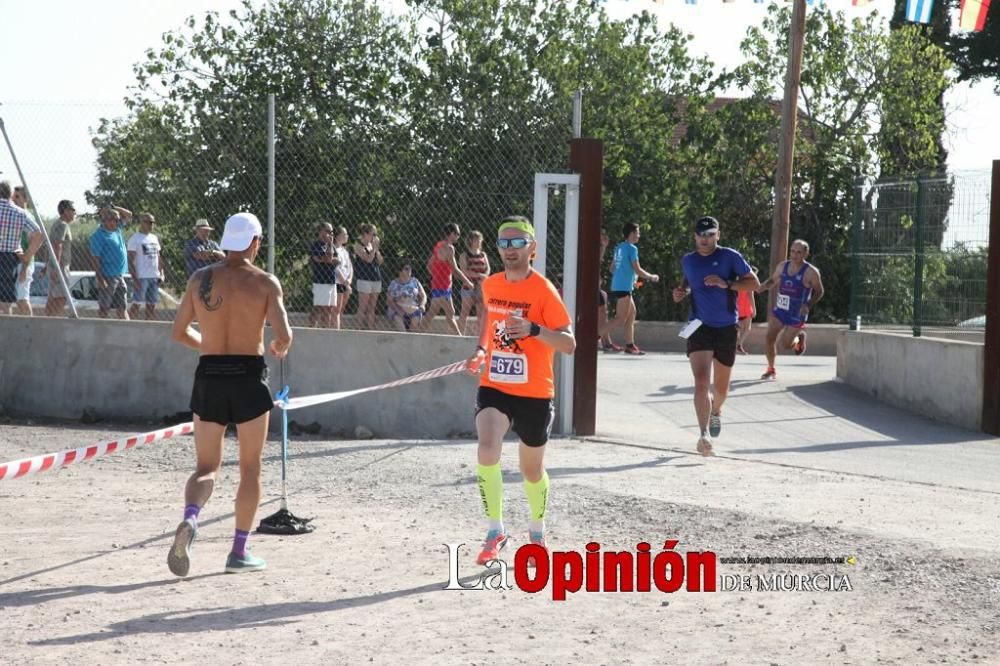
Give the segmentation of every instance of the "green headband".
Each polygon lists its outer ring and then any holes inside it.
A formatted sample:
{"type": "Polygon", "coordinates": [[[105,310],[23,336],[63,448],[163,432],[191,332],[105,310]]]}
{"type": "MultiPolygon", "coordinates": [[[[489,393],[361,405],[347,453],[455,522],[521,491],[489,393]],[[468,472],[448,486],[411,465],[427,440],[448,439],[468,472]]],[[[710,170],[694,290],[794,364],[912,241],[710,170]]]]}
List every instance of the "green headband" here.
{"type": "Polygon", "coordinates": [[[498,234],[507,229],[516,229],[528,234],[534,239],[535,234],[533,226],[526,221],[520,220],[508,220],[501,224],[498,230],[498,234]]]}

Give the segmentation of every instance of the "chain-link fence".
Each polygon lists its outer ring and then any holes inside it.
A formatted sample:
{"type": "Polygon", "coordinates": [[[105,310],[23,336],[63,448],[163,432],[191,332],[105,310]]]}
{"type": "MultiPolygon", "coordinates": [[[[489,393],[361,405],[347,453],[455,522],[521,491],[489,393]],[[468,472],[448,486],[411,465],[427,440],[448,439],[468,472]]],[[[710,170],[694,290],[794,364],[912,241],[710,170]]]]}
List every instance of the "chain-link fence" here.
{"type": "Polygon", "coordinates": [[[914,335],[920,335],[924,327],[954,327],[980,329],[985,327],[990,194],[990,173],[985,172],[961,172],[940,176],[925,175],[888,181],[855,183],[855,193],[850,316],[853,326],[860,320],[862,326],[912,328],[914,335]]]}
{"type": "MultiPolygon", "coordinates": [[[[335,126],[312,114],[308,101],[279,100],[275,114],[274,171],[275,234],[273,239],[274,271],[282,282],[293,325],[333,326],[395,330],[402,320],[388,304],[391,283],[408,264],[429,298],[433,294],[427,261],[448,224],[458,224],[462,237],[455,243],[456,259],[469,252],[470,231],[483,232],[482,250],[494,272],[502,266],[493,241],[499,220],[510,214],[532,215],[535,172],[568,172],[571,99],[546,99],[530,108],[497,100],[473,119],[444,113],[423,119],[401,118],[376,126],[335,126]],[[329,289],[314,291],[313,284],[333,280],[340,283],[337,310],[313,308],[329,289]],[[319,231],[328,224],[334,232],[329,239],[319,231]]],[[[53,224],[58,200],[75,198],[78,217],[73,227],[72,289],[82,316],[96,316],[96,286],[89,246],[98,208],[109,203],[132,211],[136,217],[125,231],[126,241],[138,230],[139,213],[153,214],[164,267],[155,319],[171,319],[190,272],[212,256],[206,253],[220,238],[225,218],[240,210],[257,214],[266,230],[268,206],[268,100],[249,101],[231,114],[195,119],[170,106],[141,106],[128,110],[91,105],[72,105],[73,114],[90,120],[69,127],[57,120],[66,113],[66,105],[5,105],[5,125],[21,160],[30,193],[48,228],[53,224]],[[96,171],[93,150],[60,151],[59,144],[80,146],[82,131],[97,150],[96,171]],[[198,220],[206,220],[212,230],[194,230],[198,220]]],[[[563,200],[559,193],[550,198],[547,275],[558,283],[562,272],[563,200]]],[[[40,273],[32,289],[36,313],[44,307],[48,280],[40,273]]],[[[463,299],[457,278],[453,290],[454,309],[461,316],[463,299]]],[[[16,181],[16,173],[3,161],[3,178],[16,181]]],[[[266,245],[256,263],[264,268],[271,247],[266,245]]],[[[445,331],[440,316],[429,330],[445,331]]],[[[476,330],[471,318],[465,330],[476,330]]]]}

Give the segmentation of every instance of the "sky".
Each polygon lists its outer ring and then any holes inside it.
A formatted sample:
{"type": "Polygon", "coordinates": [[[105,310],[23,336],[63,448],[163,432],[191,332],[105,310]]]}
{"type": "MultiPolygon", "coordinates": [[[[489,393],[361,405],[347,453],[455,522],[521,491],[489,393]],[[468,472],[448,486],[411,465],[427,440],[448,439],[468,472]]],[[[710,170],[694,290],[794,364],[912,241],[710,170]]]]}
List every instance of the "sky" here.
{"type": "MultiPolygon", "coordinates": [[[[102,117],[115,117],[124,114],[123,99],[134,80],[132,65],[144,58],[146,49],[160,45],[162,33],[178,29],[186,17],[214,9],[223,14],[242,5],[236,0],[45,0],[41,2],[9,3],[4,12],[5,31],[2,49],[7,64],[4,85],[0,92],[0,117],[35,202],[44,217],[54,215],[57,202],[63,198],[75,199],[81,211],[83,192],[94,184],[95,157],[90,132],[102,117]]],[[[767,7],[745,0],[724,4],[719,0],[699,0],[699,5],[686,5],[680,0],[606,0],[609,14],[617,18],[645,9],[658,15],[662,25],[670,21],[694,36],[691,52],[709,54],[718,67],[732,67],[740,62],[739,44],[749,26],[760,21],[767,7]]],[[[991,81],[973,86],[959,85],[947,96],[948,128],[947,145],[952,170],[989,169],[992,159],[1000,159],[1000,132],[995,131],[995,119],[1000,117],[1000,97],[994,95],[991,81]]],[[[851,16],[876,10],[891,11],[891,0],[876,0],[868,9],[854,9],[848,0],[828,0],[828,5],[851,16]]],[[[0,178],[22,182],[5,147],[0,148],[0,178]]],[[[399,7],[402,0],[385,0],[399,7]]]]}

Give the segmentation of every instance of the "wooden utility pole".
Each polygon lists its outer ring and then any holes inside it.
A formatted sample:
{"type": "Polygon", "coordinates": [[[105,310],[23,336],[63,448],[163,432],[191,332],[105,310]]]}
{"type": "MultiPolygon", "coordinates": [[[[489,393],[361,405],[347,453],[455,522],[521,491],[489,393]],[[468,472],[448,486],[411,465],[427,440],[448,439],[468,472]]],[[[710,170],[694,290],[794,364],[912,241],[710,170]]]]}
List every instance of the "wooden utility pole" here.
{"type": "Polygon", "coordinates": [[[982,431],[1000,437],[1000,159],[992,162],[992,176],[990,206],[990,223],[986,299],[986,324],[984,346],[983,408],[981,426],[982,431]]]}
{"type": "MultiPolygon", "coordinates": [[[[789,36],[789,50],[782,110],[778,160],[775,176],[775,205],[772,226],[770,265],[770,274],[774,273],[787,256],[789,237],[789,228],[795,135],[797,119],[797,103],[800,85],[805,29],[806,0],[793,0],[793,8],[789,36]]],[[[769,292],[768,313],[774,308],[774,289],[769,292]]]]}

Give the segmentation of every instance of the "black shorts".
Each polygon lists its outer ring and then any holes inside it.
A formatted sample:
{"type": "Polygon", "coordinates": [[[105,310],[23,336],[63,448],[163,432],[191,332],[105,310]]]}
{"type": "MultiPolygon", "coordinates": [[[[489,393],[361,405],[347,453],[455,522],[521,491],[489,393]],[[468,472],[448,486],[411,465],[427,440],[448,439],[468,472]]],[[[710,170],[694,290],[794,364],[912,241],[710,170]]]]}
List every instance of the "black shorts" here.
{"type": "Polygon", "coordinates": [[[687,339],[687,355],[699,351],[713,351],[715,359],[726,366],[731,367],[735,364],[738,328],[736,325],[715,328],[703,324],[687,339]]]}
{"type": "Polygon", "coordinates": [[[506,415],[511,422],[512,429],[524,444],[530,447],[540,447],[547,443],[554,420],[554,406],[551,399],[513,396],[491,387],[481,386],[478,390],[476,402],[476,414],[487,408],[494,408],[506,415]]]}
{"type": "Polygon", "coordinates": [[[346,293],[347,288],[346,285],[337,283],[339,284],[336,284],[336,290],[338,294],[341,294],[346,293]]]}
{"type": "Polygon", "coordinates": [[[0,252],[0,303],[14,303],[17,301],[15,287],[17,276],[16,269],[20,267],[21,261],[19,255],[12,252],[0,252]]]}
{"type": "Polygon", "coordinates": [[[611,291],[608,296],[616,301],[621,298],[631,297],[633,291],[611,291]]]}
{"type": "Polygon", "coordinates": [[[233,423],[239,424],[250,421],[270,411],[275,404],[267,383],[268,371],[263,357],[239,355],[203,355],[200,359],[196,372],[190,404],[191,411],[205,421],[226,425],[233,423]]]}

